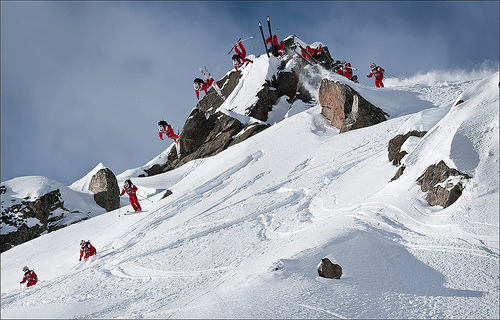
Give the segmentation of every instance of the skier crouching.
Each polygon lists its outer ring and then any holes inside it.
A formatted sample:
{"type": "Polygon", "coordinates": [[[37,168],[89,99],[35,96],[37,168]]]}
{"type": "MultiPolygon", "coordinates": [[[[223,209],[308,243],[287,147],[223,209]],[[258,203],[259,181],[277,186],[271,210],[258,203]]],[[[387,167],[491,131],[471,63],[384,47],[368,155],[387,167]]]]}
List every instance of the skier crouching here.
{"type": "Polygon", "coordinates": [[[81,240],[80,245],[81,247],[80,252],[80,256],[79,261],[83,260],[82,259],[82,255],[84,257],[84,261],[87,262],[87,259],[97,253],[95,247],[90,244],[90,241],[87,241],[81,240]]]}
{"type": "Polygon", "coordinates": [[[125,192],[127,193],[129,197],[129,201],[133,208],[135,212],[139,211],[143,210],[142,209],[137,198],[136,191],[137,193],[138,188],[134,185],[132,183],[130,179],[126,179],[124,183],[124,186],[120,194],[121,197],[125,192]]]}
{"type": "Polygon", "coordinates": [[[21,282],[20,282],[21,284],[27,282],[27,285],[25,286],[29,287],[35,285],[37,282],[38,281],[36,273],[32,270],[31,270],[26,266],[24,266],[23,269],[24,273],[25,273],[23,278],[21,282]]]}
{"type": "Polygon", "coordinates": [[[351,80],[352,76],[353,78],[352,72],[352,68],[350,63],[347,63],[344,59],[341,64],[342,64],[340,68],[337,71],[337,73],[342,75],[348,79],[351,80]]]}

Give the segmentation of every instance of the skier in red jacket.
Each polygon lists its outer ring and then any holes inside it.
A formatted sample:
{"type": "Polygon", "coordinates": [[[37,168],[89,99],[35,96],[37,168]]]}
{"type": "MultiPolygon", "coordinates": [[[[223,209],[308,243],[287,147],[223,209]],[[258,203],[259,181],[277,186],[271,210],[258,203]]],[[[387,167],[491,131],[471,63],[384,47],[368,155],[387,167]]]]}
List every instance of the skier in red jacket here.
{"type": "Polygon", "coordinates": [[[84,257],[84,261],[87,262],[87,259],[97,253],[95,247],[90,244],[90,241],[87,241],[81,240],[80,245],[81,247],[80,252],[80,256],[79,261],[83,260],[82,259],[82,255],[84,257]]]}
{"type": "Polygon", "coordinates": [[[352,78],[352,68],[350,63],[348,63],[344,60],[342,61],[342,65],[337,71],[337,73],[342,75],[347,78],[350,79],[352,78]]]}
{"type": "Polygon", "coordinates": [[[179,136],[175,134],[173,129],[171,125],[169,125],[166,121],[162,120],[158,122],[159,136],[162,141],[163,139],[163,135],[164,133],[167,137],[172,139],[176,141],[179,139],[179,136]]]}
{"type": "Polygon", "coordinates": [[[38,280],[37,281],[37,277],[36,273],[32,270],[31,270],[26,266],[23,267],[24,276],[21,282],[20,282],[21,284],[27,282],[27,285],[25,286],[29,287],[36,284],[38,280]]]}
{"type": "Polygon", "coordinates": [[[199,100],[199,91],[203,90],[205,93],[206,95],[208,89],[212,84],[214,81],[214,79],[212,78],[206,80],[206,82],[199,78],[195,78],[193,86],[194,86],[195,91],[197,99],[199,100]]]}
{"type": "MultiPolygon", "coordinates": [[[[320,58],[320,54],[322,50],[322,48],[320,45],[316,48],[313,48],[308,45],[306,47],[307,54],[308,52],[313,58],[318,59],[320,58]]],[[[306,58],[307,60],[308,56],[304,51],[305,50],[301,49],[301,55],[305,58],[306,58]]]]}
{"type": "Polygon", "coordinates": [[[373,62],[370,66],[371,70],[368,76],[366,77],[370,78],[373,76],[375,76],[375,85],[377,88],[382,87],[384,87],[384,85],[382,81],[384,77],[384,74],[385,70],[374,63],[373,62]]]}
{"type": "Polygon", "coordinates": [[[235,70],[238,70],[238,68],[242,67],[245,62],[254,63],[251,60],[246,58],[246,51],[241,41],[236,44],[233,50],[237,53],[236,54],[232,56],[232,60],[235,70]],[[238,49],[238,45],[240,49],[239,51],[238,49]]]}
{"type": "Polygon", "coordinates": [[[137,193],[138,188],[134,185],[133,184],[130,179],[126,179],[124,183],[124,187],[121,192],[120,196],[122,196],[125,192],[128,194],[130,203],[135,211],[141,211],[142,209],[137,198],[136,191],[137,193]]]}
{"type": "MultiPolygon", "coordinates": [[[[273,35],[273,41],[271,41],[271,37],[268,37],[266,40],[266,44],[268,44],[271,46],[274,46],[275,49],[277,54],[280,56],[283,54],[284,43],[282,41],[280,45],[278,42],[278,40],[276,35],[273,35]]],[[[271,48],[270,51],[274,55],[272,48],[273,47],[269,47],[271,48]]]]}

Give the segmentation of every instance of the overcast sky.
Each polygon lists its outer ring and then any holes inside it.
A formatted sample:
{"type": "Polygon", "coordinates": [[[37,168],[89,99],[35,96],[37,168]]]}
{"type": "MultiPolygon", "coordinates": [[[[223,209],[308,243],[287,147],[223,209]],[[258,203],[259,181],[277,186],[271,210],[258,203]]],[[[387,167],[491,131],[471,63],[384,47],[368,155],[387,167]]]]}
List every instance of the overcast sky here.
{"type": "Polygon", "coordinates": [[[405,1],[348,1],[237,1],[215,2],[189,1],[105,1],[49,1],[45,2],[1,1],[1,182],[20,176],[42,175],[69,185],[82,177],[101,162],[116,174],[145,164],[169,145],[171,141],[160,142],[157,133],[157,121],[164,119],[180,129],[197,102],[192,84],[194,78],[202,76],[197,68],[207,65],[216,80],[232,69],[229,48],[239,37],[255,37],[244,42],[248,54],[265,54],[257,22],[270,16],[273,30],[281,39],[289,35],[296,35],[306,43],[321,42],[328,47],[334,59],[350,61],[361,77],[368,73],[370,63],[375,62],[391,74],[402,78],[435,70],[461,70],[470,71],[492,65],[498,70],[499,50],[499,1],[405,1]]]}

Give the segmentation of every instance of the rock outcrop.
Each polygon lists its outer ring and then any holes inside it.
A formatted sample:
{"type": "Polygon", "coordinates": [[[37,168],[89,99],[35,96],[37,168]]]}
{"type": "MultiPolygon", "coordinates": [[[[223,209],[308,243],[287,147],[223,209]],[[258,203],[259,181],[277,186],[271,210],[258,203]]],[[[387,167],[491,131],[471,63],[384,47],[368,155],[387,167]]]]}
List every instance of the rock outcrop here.
{"type": "Polygon", "coordinates": [[[393,138],[389,141],[388,148],[388,155],[389,161],[391,161],[393,165],[397,166],[401,165],[401,161],[403,157],[407,154],[407,151],[401,149],[402,146],[409,137],[413,136],[421,138],[428,132],[426,131],[420,131],[414,130],[402,135],[398,135],[393,138]]]}
{"type": "Polygon", "coordinates": [[[120,200],[119,195],[120,191],[116,177],[112,171],[107,168],[103,168],[98,171],[91,179],[88,188],[94,195],[94,201],[108,212],[120,208],[120,200]]]}
{"type": "Polygon", "coordinates": [[[337,279],[341,279],[340,278],[342,274],[342,270],[341,266],[337,264],[333,264],[329,259],[325,257],[326,258],[322,258],[320,263],[318,267],[318,273],[320,277],[337,279]]]}
{"type": "Polygon", "coordinates": [[[457,170],[447,166],[444,161],[440,161],[437,165],[430,165],[422,175],[417,180],[417,184],[420,185],[422,192],[428,192],[426,199],[431,206],[439,205],[445,208],[454,203],[461,195],[464,188],[462,183],[464,179],[468,179],[471,177],[466,174],[461,173],[457,170]]]}
{"type": "MultiPolygon", "coordinates": [[[[207,93],[198,103],[188,117],[180,133],[181,143],[181,157],[177,159],[177,152],[172,148],[164,164],[156,164],[145,170],[146,174],[150,176],[175,169],[192,160],[212,156],[262,131],[271,125],[266,123],[273,108],[281,97],[286,97],[287,102],[292,103],[298,99],[308,102],[313,98],[300,79],[305,79],[304,73],[310,73],[319,74],[316,69],[305,69],[308,65],[301,62],[301,58],[293,53],[296,49],[295,36],[289,36],[284,41],[284,49],[285,53],[277,69],[277,73],[263,83],[262,87],[257,94],[257,100],[245,110],[245,116],[257,119],[253,123],[245,124],[230,116],[228,112],[223,112],[219,109],[224,102],[214,89],[210,88],[207,93]],[[285,68],[292,59],[296,62],[293,68],[285,68]]],[[[242,76],[241,71],[234,70],[225,75],[222,79],[216,81],[225,97],[229,97],[240,81],[242,76]]],[[[323,46],[324,56],[326,67],[336,63],[328,54],[328,48],[323,46]]]]}
{"type": "Polygon", "coordinates": [[[220,112],[212,114],[207,117],[204,112],[200,112],[194,108],[185,124],[181,134],[181,151],[182,157],[178,160],[176,151],[172,149],[168,156],[168,161],[162,165],[157,164],[144,171],[150,176],[168,171],[178,167],[192,160],[212,156],[241,141],[244,139],[254,135],[268,127],[268,125],[257,125],[259,124],[244,125],[238,120],[220,112]],[[235,136],[244,129],[244,136],[235,137],[235,136]]]}
{"type": "Polygon", "coordinates": [[[321,81],[319,92],[319,102],[322,107],[322,113],[326,118],[330,120],[332,125],[339,129],[341,133],[356,129],[373,125],[385,121],[389,115],[363,98],[361,95],[349,86],[336,81],[332,81],[326,78],[321,81]]]}
{"type": "Polygon", "coordinates": [[[8,207],[3,206],[1,218],[1,222],[7,226],[13,227],[15,231],[0,235],[0,251],[4,252],[12,247],[33,239],[45,232],[50,232],[63,227],[56,222],[63,218],[65,213],[70,211],[64,207],[64,202],[61,196],[60,190],[56,189],[43,195],[32,201],[23,200],[8,207]],[[36,219],[29,222],[30,217],[36,219]]]}

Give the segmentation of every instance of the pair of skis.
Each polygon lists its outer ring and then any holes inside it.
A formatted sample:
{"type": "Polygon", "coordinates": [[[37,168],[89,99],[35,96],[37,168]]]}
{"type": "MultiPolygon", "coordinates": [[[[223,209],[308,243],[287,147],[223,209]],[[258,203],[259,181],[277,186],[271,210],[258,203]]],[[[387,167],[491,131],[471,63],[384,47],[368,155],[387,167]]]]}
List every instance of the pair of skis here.
{"type": "MultiPolygon", "coordinates": [[[[318,64],[319,62],[313,57],[309,54],[305,48],[303,48],[301,44],[297,42],[296,44],[302,51],[303,52],[309,57],[314,64],[318,64]]],[[[306,60],[310,63],[312,64],[308,59],[304,59],[306,60]]],[[[302,55],[299,56],[303,57],[302,55]]]]}
{"type": "Polygon", "coordinates": [[[128,211],[123,215],[130,215],[140,213],[147,212],[147,210],[142,210],[140,211],[128,211]]]}
{"type": "MultiPolygon", "coordinates": [[[[271,49],[273,56],[277,57],[279,55],[276,48],[273,43],[273,36],[270,22],[270,18],[271,17],[267,16],[267,22],[270,36],[271,44],[271,49]]],[[[266,42],[266,41],[263,30],[261,21],[258,22],[259,26],[263,40],[267,56],[270,57],[266,42]]]]}
{"type": "Polygon", "coordinates": [[[228,55],[233,51],[236,45],[240,42],[242,42],[249,39],[253,38],[253,36],[251,36],[242,40],[242,37],[239,38],[238,41],[237,41],[231,46],[231,50],[228,53],[228,55]]]}
{"type": "MultiPolygon", "coordinates": [[[[212,85],[219,96],[225,101],[226,98],[225,97],[222,92],[220,88],[217,84],[215,80],[214,80],[212,85]]],[[[207,80],[211,79],[212,77],[206,66],[204,66],[204,69],[200,68],[199,69],[203,75],[204,75],[207,80]]]]}

